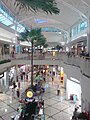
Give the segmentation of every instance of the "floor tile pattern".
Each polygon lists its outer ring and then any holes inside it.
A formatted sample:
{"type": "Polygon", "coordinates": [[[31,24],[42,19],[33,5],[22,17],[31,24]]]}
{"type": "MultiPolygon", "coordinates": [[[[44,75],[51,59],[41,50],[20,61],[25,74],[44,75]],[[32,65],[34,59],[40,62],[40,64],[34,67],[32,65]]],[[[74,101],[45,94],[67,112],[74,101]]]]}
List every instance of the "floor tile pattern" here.
{"type": "MultiPolygon", "coordinates": [[[[70,120],[71,117],[73,113],[74,106],[75,106],[74,104],[69,102],[70,101],[65,100],[65,89],[63,88],[61,88],[62,94],[58,96],[56,95],[57,91],[56,89],[57,84],[56,83],[58,82],[54,81],[56,82],[52,84],[52,83],[49,78],[49,83],[47,80],[47,85],[44,95],[43,93],[43,97],[45,104],[44,109],[45,107],[44,113],[45,111],[45,120],[70,120]]],[[[11,91],[9,91],[5,94],[0,94],[0,120],[11,120],[11,116],[15,115],[16,113],[17,115],[17,108],[19,104],[19,101],[17,97],[15,95],[15,98],[12,98],[11,91]]],[[[22,89],[24,87],[26,87],[22,85],[22,89]]]]}

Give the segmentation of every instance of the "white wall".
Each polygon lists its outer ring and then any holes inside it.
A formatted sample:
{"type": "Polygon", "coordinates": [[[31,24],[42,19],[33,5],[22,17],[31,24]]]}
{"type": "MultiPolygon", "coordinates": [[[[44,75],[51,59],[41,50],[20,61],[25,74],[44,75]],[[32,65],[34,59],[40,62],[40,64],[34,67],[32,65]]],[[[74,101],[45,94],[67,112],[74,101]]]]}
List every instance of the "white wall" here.
{"type": "Polygon", "coordinates": [[[44,36],[47,38],[47,42],[62,42],[63,40],[63,36],[55,32],[43,32],[44,36]]]}
{"type": "Polygon", "coordinates": [[[81,101],[81,88],[80,84],[79,84],[68,79],[67,80],[66,89],[67,93],[66,91],[67,95],[67,99],[70,99],[70,95],[73,94],[77,95],[78,100],[81,101]],[[74,87],[73,88],[73,86],[74,86],[74,87]]]}

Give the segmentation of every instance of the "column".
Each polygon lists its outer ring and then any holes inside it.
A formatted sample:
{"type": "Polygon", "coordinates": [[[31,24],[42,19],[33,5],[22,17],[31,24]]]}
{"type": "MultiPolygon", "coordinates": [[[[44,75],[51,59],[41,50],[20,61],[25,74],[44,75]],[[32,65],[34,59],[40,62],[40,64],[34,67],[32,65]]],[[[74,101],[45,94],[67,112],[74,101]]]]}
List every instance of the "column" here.
{"type": "Polygon", "coordinates": [[[90,56],[90,33],[87,33],[87,54],[88,52],[90,56]]]}
{"type": "Polygon", "coordinates": [[[17,64],[14,69],[14,81],[17,82],[17,64]]]}
{"type": "MultiPolygon", "coordinates": [[[[9,69],[7,67],[6,76],[6,90],[9,89],[9,69]]],[[[5,74],[4,73],[4,75],[5,75],[5,74]]]]}
{"type": "Polygon", "coordinates": [[[88,52],[90,56],[90,15],[88,18],[88,25],[87,38],[87,54],[88,52]]]}
{"type": "Polygon", "coordinates": [[[67,36],[67,42],[68,50],[70,53],[71,49],[71,43],[70,45],[71,39],[71,27],[68,31],[67,36]]]}

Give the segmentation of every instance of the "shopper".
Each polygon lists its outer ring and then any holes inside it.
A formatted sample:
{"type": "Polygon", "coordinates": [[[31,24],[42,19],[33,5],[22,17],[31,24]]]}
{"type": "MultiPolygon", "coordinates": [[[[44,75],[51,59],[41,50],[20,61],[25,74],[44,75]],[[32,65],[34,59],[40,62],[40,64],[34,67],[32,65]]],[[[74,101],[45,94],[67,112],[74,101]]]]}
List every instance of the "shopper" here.
{"type": "Polygon", "coordinates": [[[16,93],[17,91],[17,96],[19,99],[20,95],[20,89],[17,89],[16,93]]]}
{"type": "Polygon", "coordinates": [[[52,78],[52,84],[54,80],[54,79],[53,75],[52,78]]]}
{"type": "Polygon", "coordinates": [[[14,98],[15,96],[15,89],[17,86],[15,82],[16,81],[13,81],[12,86],[12,94],[14,98]]]}
{"type": "Polygon", "coordinates": [[[61,94],[60,93],[60,88],[58,84],[57,89],[57,95],[61,94]]]}
{"type": "Polygon", "coordinates": [[[73,113],[73,116],[74,120],[77,120],[78,118],[78,109],[76,107],[73,113]]]}
{"type": "Polygon", "coordinates": [[[17,86],[14,80],[13,82],[13,88],[14,90],[17,86]]]}
{"type": "Polygon", "coordinates": [[[18,81],[18,89],[20,89],[20,81],[18,81]]]}

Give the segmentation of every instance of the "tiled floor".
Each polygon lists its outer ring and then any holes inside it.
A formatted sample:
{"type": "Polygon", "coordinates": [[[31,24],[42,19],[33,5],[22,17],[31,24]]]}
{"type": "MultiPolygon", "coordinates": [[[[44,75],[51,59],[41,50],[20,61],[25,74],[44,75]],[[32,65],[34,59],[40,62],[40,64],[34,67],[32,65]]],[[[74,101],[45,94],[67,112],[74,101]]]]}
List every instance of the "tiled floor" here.
{"type": "MultiPolygon", "coordinates": [[[[62,94],[58,96],[56,94],[57,91],[56,90],[57,86],[56,88],[57,84],[56,86],[57,82],[55,81],[52,85],[50,78],[48,78],[47,83],[48,85],[45,92],[43,96],[43,98],[45,102],[45,107],[44,105],[45,111],[44,109],[45,115],[45,120],[70,120],[71,117],[73,112],[74,108],[75,105],[73,103],[69,103],[71,102],[65,100],[65,90],[62,88],[61,87],[62,94]]],[[[17,97],[16,97],[12,99],[11,94],[10,90],[9,92],[8,90],[7,94],[0,94],[0,120],[11,120],[10,116],[14,115],[18,112],[16,111],[19,103],[17,97]]]]}

